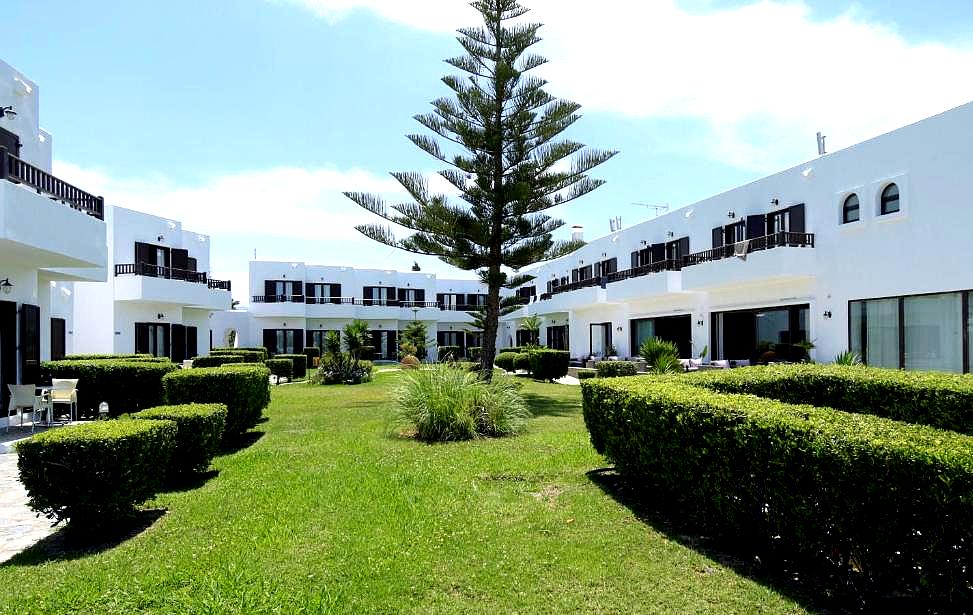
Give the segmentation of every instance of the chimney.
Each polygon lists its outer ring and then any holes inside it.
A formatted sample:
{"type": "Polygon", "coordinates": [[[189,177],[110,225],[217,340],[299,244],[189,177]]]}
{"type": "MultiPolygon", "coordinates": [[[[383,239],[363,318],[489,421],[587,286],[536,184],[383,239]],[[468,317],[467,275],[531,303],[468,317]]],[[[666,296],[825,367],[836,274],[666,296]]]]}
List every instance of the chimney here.
{"type": "Polygon", "coordinates": [[[572,241],[584,241],[583,232],[583,226],[579,225],[573,225],[571,228],[571,237],[572,241]]]}

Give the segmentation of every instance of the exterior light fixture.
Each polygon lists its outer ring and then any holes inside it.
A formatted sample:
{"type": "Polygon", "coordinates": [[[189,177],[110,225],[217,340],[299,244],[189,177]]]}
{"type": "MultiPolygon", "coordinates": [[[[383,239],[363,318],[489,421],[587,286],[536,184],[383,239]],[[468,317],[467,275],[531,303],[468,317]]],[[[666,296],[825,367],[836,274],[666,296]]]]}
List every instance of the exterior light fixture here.
{"type": "Polygon", "coordinates": [[[673,238],[674,236],[674,232],[670,230],[666,232],[666,237],[669,238],[673,238]]]}
{"type": "Polygon", "coordinates": [[[0,283],[0,289],[2,289],[3,294],[9,295],[12,291],[14,285],[9,281],[9,278],[4,278],[0,283]]]}
{"type": "Polygon", "coordinates": [[[824,318],[829,319],[833,318],[832,317],[832,312],[829,310],[823,313],[824,318]]]}
{"type": "Polygon", "coordinates": [[[157,319],[162,320],[160,319],[164,319],[165,315],[162,313],[157,313],[157,319]]]}
{"type": "Polygon", "coordinates": [[[697,320],[697,326],[701,327],[704,326],[704,321],[702,320],[697,320]]]}
{"type": "Polygon", "coordinates": [[[0,117],[9,119],[13,119],[18,113],[14,111],[13,106],[4,106],[0,108],[0,117]]]}
{"type": "Polygon", "coordinates": [[[735,211],[731,210],[729,212],[728,210],[727,217],[730,219],[734,219],[736,218],[736,214],[735,211]]]}
{"type": "Polygon", "coordinates": [[[160,235],[158,236],[157,237],[157,241],[162,242],[166,239],[165,238],[164,235],[160,235]]]}
{"type": "Polygon", "coordinates": [[[771,199],[770,203],[772,207],[778,207],[780,203],[779,200],[780,199],[774,198],[772,199],[771,199]]]}

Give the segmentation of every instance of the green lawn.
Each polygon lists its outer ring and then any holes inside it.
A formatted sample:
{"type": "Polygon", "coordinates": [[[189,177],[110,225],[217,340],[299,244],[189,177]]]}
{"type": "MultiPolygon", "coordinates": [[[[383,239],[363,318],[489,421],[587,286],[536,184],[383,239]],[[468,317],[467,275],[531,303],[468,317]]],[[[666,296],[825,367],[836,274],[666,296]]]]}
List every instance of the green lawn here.
{"type": "Polygon", "coordinates": [[[36,547],[0,569],[0,613],[491,613],[805,613],[797,603],[658,532],[592,482],[586,473],[605,464],[591,447],[582,421],[579,388],[532,383],[526,385],[536,416],[525,435],[513,439],[430,445],[388,437],[389,386],[399,374],[382,372],[372,384],[355,387],[318,387],[300,384],[275,388],[268,421],[257,428],[266,434],[250,446],[214,460],[218,474],[196,489],[165,493],[149,504],[169,511],[140,535],[97,553],[60,555],[36,547]]]}

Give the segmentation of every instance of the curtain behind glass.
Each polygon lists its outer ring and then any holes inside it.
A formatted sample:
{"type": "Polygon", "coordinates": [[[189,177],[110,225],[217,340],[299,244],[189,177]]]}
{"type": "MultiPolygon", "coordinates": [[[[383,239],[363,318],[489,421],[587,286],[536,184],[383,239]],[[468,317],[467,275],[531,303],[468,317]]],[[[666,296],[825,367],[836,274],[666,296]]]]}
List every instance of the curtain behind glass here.
{"type": "Polygon", "coordinates": [[[641,320],[637,321],[634,321],[635,341],[635,346],[630,353],[634,356],[638,355],[640,347],[644,341],[655,336],[654,333],[654,320],[641,320]]]}
{"type": "Polygon", "coordinates": [[[862,329],[864,316],[865,312],[864,307],[864,302],[860,301],[851,302],[849,315],[850,325],[850,339],[849,350],[855,353],[860,357],[864,356],[861,342],[862,340],[862,329]]]}
{"type": "Polygon", "coordinates": [[[899,360],[898,299],[884,299],[866,301],[866,316],[867,320],[866,333],[867,355],[865,359],[868,365],[876,367],[899,368],[899,360]]]}
{"type": "Polygon", "coordinates": [[[962,372],[963,367],[962,354],[962,311],[961,295],[957,293],[909,297],[904,298],[905,368],[910,369],[962,372]]]}

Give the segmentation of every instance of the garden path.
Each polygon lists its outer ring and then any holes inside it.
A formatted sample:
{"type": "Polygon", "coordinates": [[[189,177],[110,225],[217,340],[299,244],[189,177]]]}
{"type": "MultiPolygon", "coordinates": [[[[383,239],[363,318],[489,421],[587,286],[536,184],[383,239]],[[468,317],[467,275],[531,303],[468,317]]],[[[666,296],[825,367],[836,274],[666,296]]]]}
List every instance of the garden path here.
{"type": "Polygon", "coordinates": [[[39,516],[27,507],[27,492],[18,479],[17,454],[12,452],[0,454],[0,564],[54,532],[49,519],[39,516]]]}

